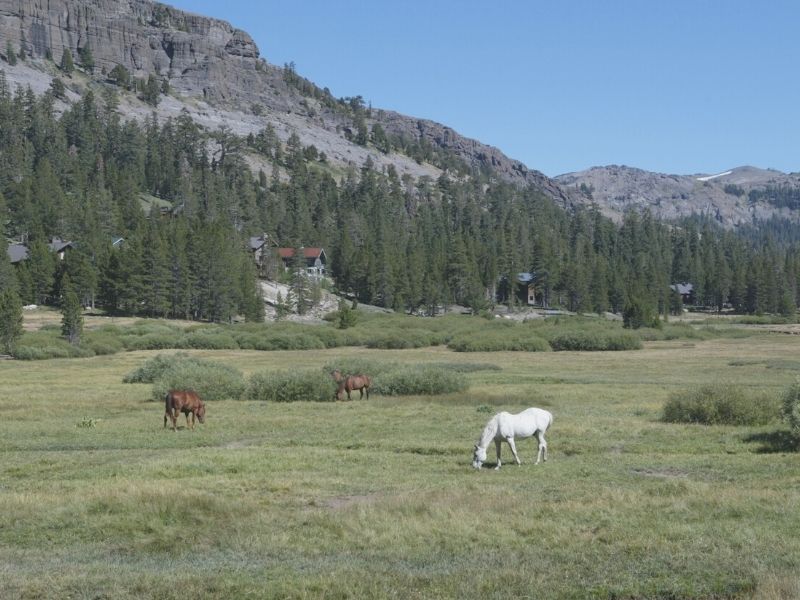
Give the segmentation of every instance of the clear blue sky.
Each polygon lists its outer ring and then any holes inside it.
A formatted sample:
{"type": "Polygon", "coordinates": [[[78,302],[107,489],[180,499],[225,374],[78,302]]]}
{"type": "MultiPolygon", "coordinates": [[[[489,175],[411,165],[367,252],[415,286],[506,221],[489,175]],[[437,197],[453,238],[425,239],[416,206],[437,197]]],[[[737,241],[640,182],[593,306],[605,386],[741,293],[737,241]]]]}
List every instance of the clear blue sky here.
{"type": "Polygon", "coordinates": [[[504,153],[552,176],[597,165],[622,164],[668,173],[714,173],[745,164],[791,172],[800,171],[800,1],[772,0],[766,2],[682,0],[650,1],[427,0],[369,1],[346,0],[246,1],[178,0],[172,4],[183,9],[227,20],[252,35],[266,61],[279,65],[294,60],[298,72],[339,97],[361,95],[374,106],[442,122],[465,135],[500,148],[504,153]]]}

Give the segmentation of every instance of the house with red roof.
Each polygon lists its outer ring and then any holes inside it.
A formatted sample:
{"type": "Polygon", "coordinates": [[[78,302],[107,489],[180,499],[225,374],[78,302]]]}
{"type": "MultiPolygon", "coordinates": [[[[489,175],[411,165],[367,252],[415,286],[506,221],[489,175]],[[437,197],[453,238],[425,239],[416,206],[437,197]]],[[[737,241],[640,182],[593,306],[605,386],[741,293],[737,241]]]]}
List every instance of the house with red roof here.
{"type": "MultiPolygon", "coordinates": [[[[315,277],[321,277],[325,275],[327,259],[324,249],[319,247],[310,247],[308,248],[300,248],[305,260],[304,262],[307,275],[315,277]]],[[[278,253],[283,262],[285,270],[290,270],[294,264],[296,248],[278,248],[278,253]]]]}

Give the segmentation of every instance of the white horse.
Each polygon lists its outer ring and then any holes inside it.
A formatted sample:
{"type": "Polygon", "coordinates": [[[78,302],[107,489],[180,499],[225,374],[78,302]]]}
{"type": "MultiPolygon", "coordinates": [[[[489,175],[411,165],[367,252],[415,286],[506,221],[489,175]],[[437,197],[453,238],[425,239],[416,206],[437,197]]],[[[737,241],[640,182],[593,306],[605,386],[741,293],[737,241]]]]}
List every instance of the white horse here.
{"type": "Polygon", "coordinates": [[[490,442],[494,439],[496,445],[497,461],[496,469],[501,468],[501,442],[506,440],[518,465],[522,464],[515,448],[515,438],[523,439],[536,435],[538,443],[537,465],[543,457],[547,461],[547,444],[543,435],[554,421],[551,413],[545,410],[537,408],[529,408],[518,414],[511,414],[507,412],[501,412],[497,414],[488,422],[483,431],[478,442],[474,447],[473,461],[472,466],[479,470],[486,459],[486,450],[490,442]]]}

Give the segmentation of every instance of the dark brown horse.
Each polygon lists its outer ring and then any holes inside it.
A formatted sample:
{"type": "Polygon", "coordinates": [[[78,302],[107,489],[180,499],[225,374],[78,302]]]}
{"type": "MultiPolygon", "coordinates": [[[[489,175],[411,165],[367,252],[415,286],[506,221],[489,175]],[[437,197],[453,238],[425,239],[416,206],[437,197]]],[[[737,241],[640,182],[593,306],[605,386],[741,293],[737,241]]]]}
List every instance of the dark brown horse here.
{"type": "Polygon", "coordinates": [[[187,427],[194,430],[195,418],[204,424],[205,410],[205,405],[196,392],[189,390],[170,390],[165,396],[165,406],[164,427],[166,427],[168,417],[171,419],[173,431],[176,431],[177,419],[180,412],[184,413],[186,417],[187,427]],[[191,427],[189,421],[189,415],[192,414],[191,427]]]}
{"type": "Polygon", "coordinates": [[[349,401],[351,398],[351,392],[357,389],[360,393],[360,398],[363,398],[365,392],[368,400],[369,398],[369,389],[371,385],[371,378],[366,375],[360,374],[358,375],[352,375],[341,378],[338,383],[338,388],[336,394],[336,399],[342,399],[342,393],[346,392],[349,401]]]}

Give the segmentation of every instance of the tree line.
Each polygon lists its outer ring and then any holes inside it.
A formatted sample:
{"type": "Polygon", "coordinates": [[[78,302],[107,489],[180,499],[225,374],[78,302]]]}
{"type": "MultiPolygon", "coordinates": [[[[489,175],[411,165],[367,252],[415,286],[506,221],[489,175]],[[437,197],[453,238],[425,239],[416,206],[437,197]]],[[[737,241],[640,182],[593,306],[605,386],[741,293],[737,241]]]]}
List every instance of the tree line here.
{"type": "MultiPolygon", "coordinates": [[[[649,323],[680,308],[669,284],[693,282],[697,304],[752,313],[795,313],[800,265],[796,226],[785,222],[739,232],[723,230],[710,220],[696,217],[676,224],[662,223],[647,213],[629,212],[619,225],[604,217],[596,207],[564,209],[533,187],[522,188],[500,181],[490,171],[475,172],[463,163],[444,170],[440,178],[400,176],[391,166],[380,170],[369,161],[360,168],[334,166],[313,146],[304,146],[296,133],[282,141],[271,127],[243,138],[225,129],[204,131],[186,114],[159,121],[154,115],[144,122],[123,119],[117,112],[116,86],[97,87],[58,115],[52,91],[37,97],[28,89],[11,91],[0,71],[0,219],[4,228],[2,245],[13,239],[28,244],[30,259],[11,268],[3,245],[0,260],[0,288],[21,303],[60,303],[66,277],[83,303],[126,314],[225,321],[239,314],[251,319],[263,318],[254,265],[246,244],[248,237],[265,233],[285,247],[322,246],[332,260],[329,268],[339,290],[359,301],[413,313],[433,314],[452,302],[480,311],[499,301],[518,305],[517,274],[534,273],[537,301],[581,312],[612,311],[630,316],[634,323],[649,323]],[[78,242],[63,261],[55,261],[45,244],[54,236],[78,242]],[[254,175],[246,159],[255,158],[264,166],[254,175]],[[162,211],[153,199],[166,201],[162,211]]],[[[380,152],[381,136],[363,141],[380,152]]]]}

